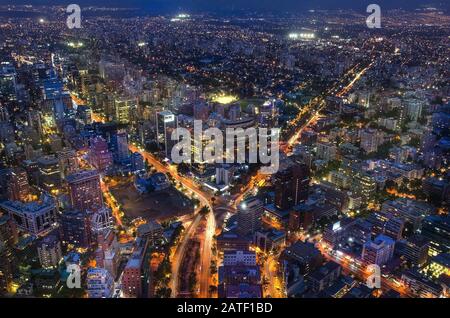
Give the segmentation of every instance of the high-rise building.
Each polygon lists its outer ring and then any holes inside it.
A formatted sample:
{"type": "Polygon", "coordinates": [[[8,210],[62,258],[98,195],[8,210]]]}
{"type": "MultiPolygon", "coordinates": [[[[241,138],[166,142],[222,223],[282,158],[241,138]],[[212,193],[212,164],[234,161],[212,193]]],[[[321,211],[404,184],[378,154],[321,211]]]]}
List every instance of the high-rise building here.
{"type": "Polygon", "coordinates": [[[364,244],[362,254],[362,260],[368,264],[383,265],[390,261],[392,259],[394,251],[395,241],[391,239],[391,238],[381,234],[376,237],[374,241],[369,241],[364,244]]]}
{"type": "Polygon", "coordinates": [[[305,202],[308,196],[310,179],[309,178],[309,171],[306,165],[297,163],[285,169],[277,172],[274,178],[275,194],[275,206],[281,210],[285,210],[303,202],[305,202]]]}
{"type": "Polygon", "coordinates": [[[82,211],[96,211],[103,207],[103,195],[100,184],[100,177],[98,171],[94,170],[84,170],[72,174],[66,177],[67,180],[72,206],[75,209],[82,211]]]}
{"type": "Polygon", "coordinates": [[[59,263],[62,258],[62,253],[60,241],[57,237],[53,235],[49,235],[42,239],[37,245],[37,250],[40,263],[42,268],[46,269],[53,268],[57,268],[59,263]]]}
{"type": "Polygon", "coordinates": [[[58,157],[60,170],[62,179],[65,179],[67,175],[77,171],[79,167],[77,156],[75,150],[66,148],[58,152],[58,157]]]}
{"type": "Polygon", "coordinates": [[[30,193],[30,187],[28,181],[28,177],[26,171],[23,169],[18,168],[11,171],[10,176],[8,183],[8,196],[10,201],[25,201],[30,193]]]}
{"type": "Polygon", "coordinates": [[[87,290],[89,298],[111,298],[113,294],[114,288],[114,280],[112,276],[106,269],[100,268],[90,268],[87,273],[87,290]]]}
{"type": "Polygon", "coordinates": [[[114,108],[115,112],[114,114],[114,118],[118,123],[127,124],[130,122],[130,118],[131,110],[136,107],[136,100],[131,98],[122,97],[120,98],[116,98],[114,101],[114,108]]]}
{"type": "Polygon", "coordinates": [[[14,245],[17,243],[17,234],[16,227],[14,223],[8,215],[0,216],[0,296],[8,292],[11,286],[13,279],[13,274],[15,270],[16,262],[13,252],[14,245]]]}
{"type": "Polygon", "coordinates": [[[97,234],[97,239],[98,247],[96,253],[96,257],[97,267],[102,267],[109,271],[113,278],[117,277],[120,260],[120,254],[119,245],[116,234],[110,230],[105,230],[97,234]]]}
{"type": "Polygon", "coordinates": [[[126,298],[139,298],[142,293],[142,279],[141,277],[142,257],[140,253],[134,253],[128,261],[123,272],[122,281],[122,289],[123,293],[126,298]]]}
{"type": "Polygon", "coordinates": [[[115,147],[114,156],[115,154],[115,160],[120,163],[126,162],[129,158],[128,139],[128,138],[127,134],[125,130],[120,130],[113,136],[115,147]]]}
{"type": "Polygon", "coordinates": [[[171,159],[171,153],[173,146],[177,143],[176,139],[174,142],[171,138],[173,132],[177,129],[178,125],[176,116],[170,111],[163,111],[156,114],[157,132],[157,140],[160,145],[162,145],[166,158],[171,159]]]}
{"type": "Polygon", "coordinates": [[[261,226],[261,220],[263,212],[263,203],[259,199],[255,198],[249,198],[242,202],[239,206],[237,216],[238,226],[237,230],[240,235],[245,236],[253,233],[258,230],[261,226]]]}
{"type": "Polygon", "coordinates": [[[75,210],[69,210],[62,213],[61,218],[61,224],[62,228],[63,242],[67,245],[71,245],[75,247],[85,248],[89,248],[92,243],[91,226],[91,221],[89,216],[86,212],[82,212],[75,210]]]}
{"type": "Polygon", "coordinates": [[[39,181],[39,185],[44,191],[51,192],[58,191],[61,185],[61,175],[60,170],[59,163],[58,159],[54,156],[45,156],[38,159],[37,162],[39,170],[39,175],[38,177],[39,181]]]}
{"type": "Polygon", "coordinates": [[[100,136],[98,136],[90,140],[89,155],[89,161],[99,172],[103,172],[110,168],[113,162],[113,157],[111,153],[108,148],[108,145],[105,139],[100,136]]]}

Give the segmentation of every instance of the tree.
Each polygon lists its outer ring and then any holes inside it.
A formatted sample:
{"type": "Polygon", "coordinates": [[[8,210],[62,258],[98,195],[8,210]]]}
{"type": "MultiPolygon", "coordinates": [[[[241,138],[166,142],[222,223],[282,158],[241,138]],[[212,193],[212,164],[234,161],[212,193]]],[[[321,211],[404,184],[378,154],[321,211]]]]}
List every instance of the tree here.
{"type": "Polygon", "coordinates": [[[199,213],[202,215],[207,215],[210,211],[209,207],[205,206],[204,206],[200,209],[199,213]]]}

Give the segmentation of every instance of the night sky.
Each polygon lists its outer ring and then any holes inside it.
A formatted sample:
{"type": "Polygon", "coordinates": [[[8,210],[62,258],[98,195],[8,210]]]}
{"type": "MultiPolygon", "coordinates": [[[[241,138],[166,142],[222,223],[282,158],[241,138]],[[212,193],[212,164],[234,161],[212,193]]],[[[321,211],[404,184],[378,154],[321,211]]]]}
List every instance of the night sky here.
{"type": "Polygon", "coordinates": [[[67,5],[71,3],[76,3],[80,5],[94,5],[117,6],[128,7],[132,6],[137,7],[141,7],[157,11],[168,11],[166,12],[181,10],[192,11],[210,11],[214,12],[244,10],[273,11],[287,11],[317,9],[346,9],[350,8],[360,10],[365,8],[369,4],[374,3],[378,4],[383,8],[391,8],[414,9],[428,5],[436,5],[447,10],[450,6],[450,1],[446,0],[342,0],[129,0],[125,1],[121,0],[21,0],[0,0],[0,4],[58,4],[67,5]]]}

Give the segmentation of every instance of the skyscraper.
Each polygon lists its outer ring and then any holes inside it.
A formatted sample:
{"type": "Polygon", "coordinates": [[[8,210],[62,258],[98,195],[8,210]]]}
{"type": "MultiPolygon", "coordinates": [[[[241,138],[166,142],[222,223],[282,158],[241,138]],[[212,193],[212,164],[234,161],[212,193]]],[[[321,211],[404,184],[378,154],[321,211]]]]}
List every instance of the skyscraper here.
{"type": "Polygon", "coordinates": [[[56,268],[59,262],[62,258],[62,253],[60,241],[57,237],[53,235],[49,235],[42,239],[37,245],[37,250],[40,263],[42,268],[46,269],[51,268],[56,268]]]}
{"type": "Polygon", "coordinates": [[[10,176],[8,186],[8,194],[9,200],[14,201],[25,201],[30,193],[30,189],[28,181],[28,177],[26,171],[22,169],[19,168],[12,170],[10,176]]]}
{"type": "Polygon", "coordinates": [[[238,226],[237,230],[240,235],[245,236],[251,234],[260,229],[261,225],[261,220],[263,212],[263,203],[258,199],[253,197],[246,200],[241,203],[238,210],[237,216],[238,226]]]}
{"type": "Polygon", "coordinates": [[[171,155],[172,147],[177,143],[176,139],[174,142],[171,138],[173,132],[174,132],[178,125],[176,116],[170,111],[164,111],[157,113],[156,117],[157,129],[157,139],[158,143],[162,145],[164,153],[166,158],[170,159],[171,155]]]}
{"type": "Polygon", "coordinates": [[[104,172],[106,170],[111,166],[113,162],[113,158],[111,153],[108,148],[106,140],[100,136],[91,139],[89,150],[89,160],[92,165],[100,172],[104,172]]]}
{"type": "Polygon", "coordinates": [[[305,202],[308,196],[309,186],[309,171],[306,165],[297,163],[279,172],[274,176],[275,194],[275,206],[282,210],[288,209],[300,203],[305,202]]]}
{"type": "Polygon", "coordinates": [[[78,172],[74,173],[68,176],[67,179],[72,206],[75,209],[82,211],[96,211],[103,207],[103,195],[101,190],[100,181],[100,177],[97,170],[85,170],[78,172]]]}
{"type": "Polygon", "coordinates": [[[61,217],[62,232],[63,236],[63,240],[66,245],[71,245],[75,247],[88,248],[92,245],[91,225],[89,216],[86,212],[82,212],[75,210],[64,211],[61,217]]]}

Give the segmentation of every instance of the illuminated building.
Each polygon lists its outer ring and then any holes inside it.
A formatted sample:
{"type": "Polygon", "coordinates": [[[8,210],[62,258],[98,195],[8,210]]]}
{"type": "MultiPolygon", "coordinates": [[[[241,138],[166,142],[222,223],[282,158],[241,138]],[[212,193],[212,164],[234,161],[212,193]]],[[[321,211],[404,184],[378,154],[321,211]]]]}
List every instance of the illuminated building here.
{"type": "Polygon", "coordinates": [[[411,262],[414,266],[422,267],[427,262],[428,258],[429,243],[427,239],[420,235],[417,234],[407,239],[403,253],[404,257],[411,262]]]}
{"type": "Polygon", "coordinates": [[[72,149],[67,149],[67,148],[58,152],[57,156],[58,156],[60,172],[61,172],[61,178],[64,179],[68,175],[78,170],[79,166],[76,151],[72,149]]]}
{"type": "Polygon", "coordinates": [[[14,66],[6,62],[2,62],[0,65],[0,97],[4,98],[5,100],[14,101],[17,99],[17,78],[16,80],[17,75],[14,66]]]}
{"type": "Polygon", "coordinates": [[[277,172],[274,177],[275,195],[275,206],[280,209],[283,210],[287,209],[306,201],[308,196],[310,179],[309,178],[309,171],[305,164],[295,164],[286,169],[277,172]]]}
{"type": "Polygon", "coordinates": [[[106,140],[100,136],[91,139],[89,150],[89,160],[92,165],[100,172],[104,172],[105,171],[112,166],[113,162],[113,157],[111,153],[108,148],[106,140]]]}
{"type": "Polygon", "coordinates": [[[61,216],[61,224],[63,236],[63,241],[66,245],[70,245],[78,248],[88,248],[92,245],[91,225],[91,221],[89,216],[86,212],[82,212],[75,210],[69,210],[63,212],[61,216]]]}
{"type": "Polygon", "coordinates": [[[114,288],[114,280],[112,276],[106,269],[100,268],[89,268],[87,274],[87,290],[89,298],[111,298],[113,294],[114,288]]]}
{"type": "Polygon", "coordinates": [[[114,153],[115,158],[116,162],[120,163],[124,163],[128,161],[129,159],[128,138],[127,134],[125,130],[119,130],[114,136],[113,134],[114,153]]]}
{"type": "Polygon", "coordinates": [[[84,171],[80,171],[67,176],[67,180],[72,206],[75,209],[82,211],[96,211],[103,207],[103,195],[100,184],[100,177],[97,170],[85,170],[84,171]]]}
{"type": "Polygon", "coordinates": [[[134,99],[122,97],[123,98],[116,98],[114,101],[114,105],[115,113],[114,118],[117,122],[122,124],[126,124],[130,122],[130,117],[131,109],[132,109],[136,107],[136,100],[134,99]]]}
{"type": "Polygon", "coordinates": [[[0,295],[2,295],[9,291],[11,284],[12,284],[13,274],[15,270],[16,262],[15,257],[13,253],[14,246],[17,242],[18,238],[15,224],[9,216],[5,215],[0,217],[0,295]]]}
{"type": "Polygon", "coordinates": [[[126,298],[139,298],[142,293],[142,280],[141,275],[142,259],[140,253],[134,253],[128,261],[123,272],[122,281],[122,289],[123,293],[126,298]]]}
{"type": "Polygon", "coordinates": [[[62,258],[61,244],[57,237],[53,235],[49,235],[42,239],[37,245],[37,250],[40,263],[42,268],[46,269],[53,268],[57,268],[59,263],[62,258]]]}
{"type": "Polygon", "coordinates": [[[439,284],[433,282],[425,277],[415,270],[410,270],[402,274],[401,280],[403,284],[413,292],[417,297],[424,298],[437,298],[441,296],[443,289],[439,284]]]}
{"type": "Polygon", "coordinates": [[[27,203],[23,203],[18,201],[7,201],[0,203],[0,208],[12,218],[17,226],[17,228],[29,234],[39,236],[44,235],[56,227],[57,217],[57,209],[56,204],[52,197],[43,195],[40,201],[36,201],[27,203]]]}
{"type": "Polygon", "coordinates": [[[114,279],[117,276],[119,267],[120,259],[120,252],[116,234],[110,229],[98,233],[97,238],[98,247],[96,253],[96,263],[97,267],[106,268],[114,279]]]}
{"type": "Polygon", "coordinates": [[[374,241],[370,240],[364,244],[362,254],[362,260],[368,264],[375,264],[380,266],[385,264],[392,259],[395,245],[395,241],[388,237],[381,234],[376,237],[374,241]]]}
{"type": "Polygon", "coordinates": [[[383,142],[384,144],[384,136],[385,138],[383,131],[378,130],[374,129],[364,129],[366,130],[361,130],[360,134],[361,142],[360,147],[367,153],[377,152],[378,146],[380,146],[383,142]]]}
{"type": "Polygon", "coordinates": [[[256,265],[256,254],[254,251],[236,250],[230,250],[228,251],[224,251],[223,260],[223,265],[226,266],[245,265],[247,266],[256,265]]]}
{"type": "Polygon", "coordinates": [[[133,172],[140,171],[144,170],[145,168],[144,159],[142,155],[138,152],[135,152],[131,154],[131,168],[133,172]]]}
{"type": "Polygon", "coordinates": [[[56,191],[60,188],[61,184],[61,176],[58,159],[54,156],[45,156],[37,159],[37,164],[39,169],[39,173],[38,178],[40,187],[44,190],[48,192],[56,191]]]}
{"type": "Polygon", "coordinates": [[[170,111],[164,111],[157,113],[156,117],[157,129],[157,140],[159,144],[163,146],[163,150],[167,159],[171,159],[171,153],[173,146],[179,141],[171,139],[172,134],[178,127],[177,119],[175,115],[170,111]]]}
{"type": "Polygon", "coordinates": [[[238,225],[237,231],[240,235],[244,236],[249,234],[253,234],[256,231],[261,228],[261,220],[263,212],[263,203],[259,199],[255,198],[249,198],[241,203],[239,206],[237,215],[238,225]]]}
{"type": "Polygon", "coordinates": [[[432,257],[428,265],[424,268],[422,272],[428,277],[432,278],[433,279],[437,279],[443,276],[450,276],[450,256],[449,252],[444,254],[440,254],[436,256],[432,257]]]}
{"type": "MultiPolygon", "coordinates": [[[[114,225],[114,219],[112,215],[111,209],[105,206],[104,206],[99,209],[93,213],[91,215],[91,229],[93,234],[96,235],[103,232],[103,231],[112,229],[114,225]]],[[[89,212],[93,212],[90,209],[89,212]]]]}
{"type": "Polygon", "coordinates": [[[25,201],[30,193],[30,189],[28,181],[28,177],[26,171],[18,168],[19,169],[13,169],[11,172],[8,184],[8,196],[10,201],[25,201]]]}
{"type": "Polygon", "coordinates": [[[421,234],[425,237],[430,240],[430,246],[429,253],[432,257],[441,253],[448,253],[450,250],[450,216],[443,216],[431,215],[433,216],[428,216],[422,221],[421,234]]]}

